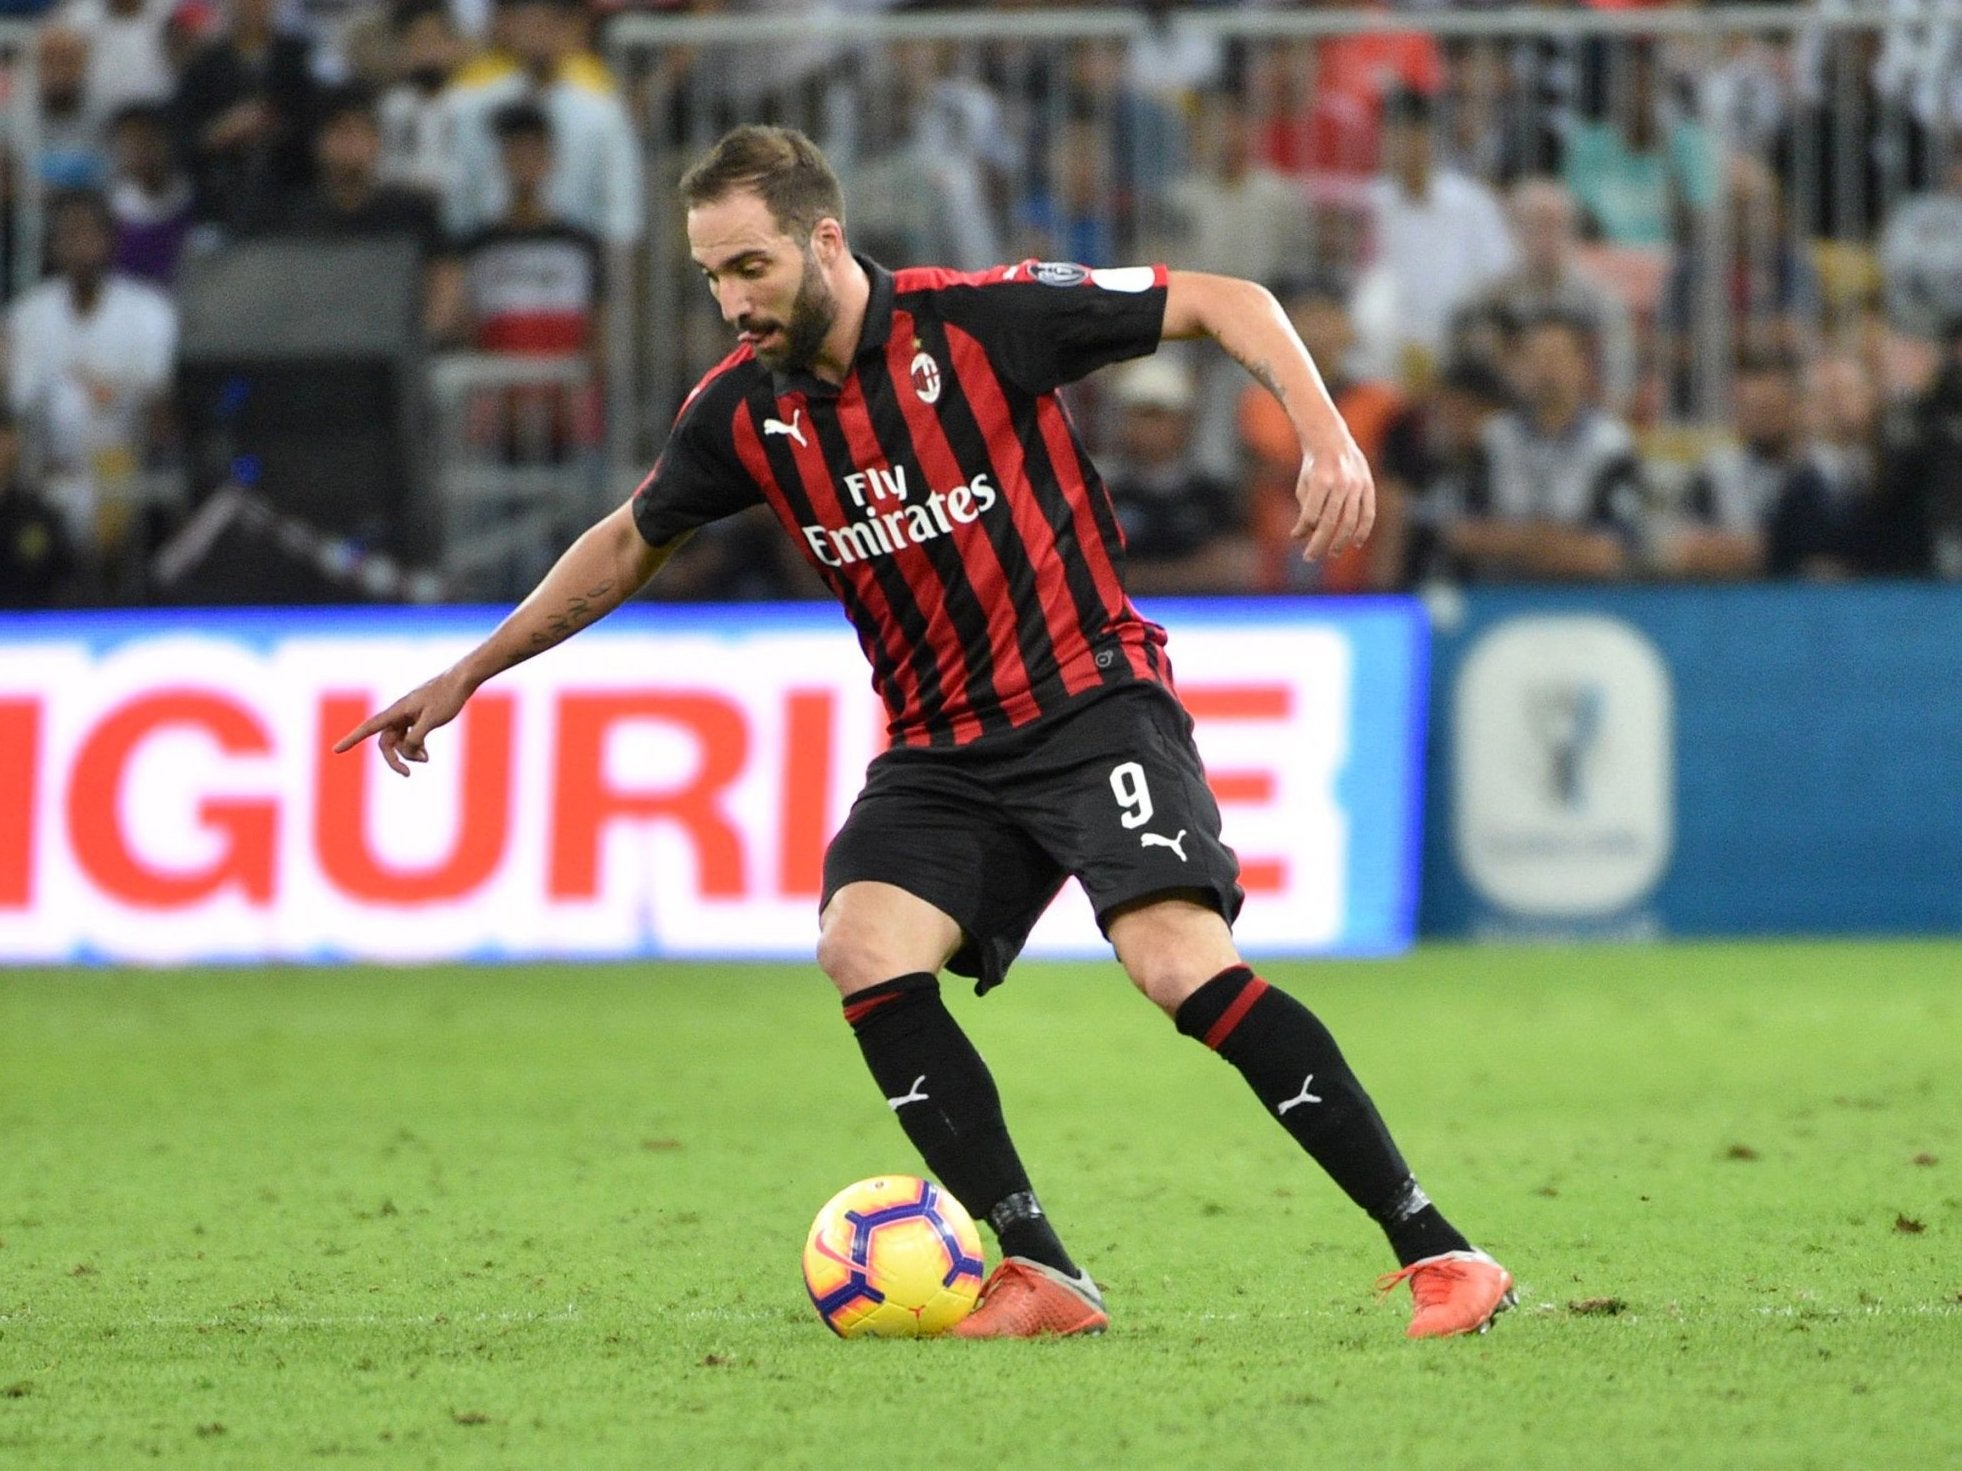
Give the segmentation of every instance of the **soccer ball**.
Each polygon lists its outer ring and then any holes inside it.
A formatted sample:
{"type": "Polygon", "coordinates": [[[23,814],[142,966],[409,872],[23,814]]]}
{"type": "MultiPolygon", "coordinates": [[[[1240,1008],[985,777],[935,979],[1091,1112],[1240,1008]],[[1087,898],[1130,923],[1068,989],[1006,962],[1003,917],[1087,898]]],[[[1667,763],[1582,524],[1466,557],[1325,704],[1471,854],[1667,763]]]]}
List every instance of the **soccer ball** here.
{"type": "Polygon", "coordinates": [[[860,1181],[839,1192],[817,1213],[803,1252],[803,1272],[808,1293],[822,1320],[839,1336],[924,1337],[942,1334],[965,1317],[975,1304],[983,1274],[982,1245],[974,1221],[959,1203],[929,1181],[906,1175],[888,1175],[860,1181]]]}

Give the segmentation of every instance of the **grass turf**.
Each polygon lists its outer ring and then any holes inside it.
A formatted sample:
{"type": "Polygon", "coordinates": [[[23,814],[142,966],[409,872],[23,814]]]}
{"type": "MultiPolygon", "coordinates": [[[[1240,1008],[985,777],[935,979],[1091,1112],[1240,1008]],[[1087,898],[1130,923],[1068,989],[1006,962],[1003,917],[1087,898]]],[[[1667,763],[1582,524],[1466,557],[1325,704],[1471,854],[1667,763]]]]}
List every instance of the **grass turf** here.
{"type": "Polygon", "coordinates": [[[1065,1237],[1107,1286],[1116,1326],[1105,1340],[1026,1344],[837,1342],[801,1294],[797,1249],[814,1208],[852,1177],[916,1166],[814,971],[789,966],[0,974],[0,1463],[9,1466],[825,1467],[896,1462],[965,1467],[1851,1467],[1962,1462],[1962,1088],[1956,1068],[1962,946],[1843,944],[1522,951],[1429,949],[1396,963],[1269,967],[1328,1018],[1445,1210],[1515,1269],[1523,1304],[1484,1339],[1413,1345],[1401,1338],[1405,1302],[1376,1304],[1368,1285],[1390,1263],[1378,1236],[1270,1123],[1234,1076],[1134,998],[1114,967],[1021,967],[1003,994],[954,1004],[995,1063],[1024,1152],[1065,1237]]]}

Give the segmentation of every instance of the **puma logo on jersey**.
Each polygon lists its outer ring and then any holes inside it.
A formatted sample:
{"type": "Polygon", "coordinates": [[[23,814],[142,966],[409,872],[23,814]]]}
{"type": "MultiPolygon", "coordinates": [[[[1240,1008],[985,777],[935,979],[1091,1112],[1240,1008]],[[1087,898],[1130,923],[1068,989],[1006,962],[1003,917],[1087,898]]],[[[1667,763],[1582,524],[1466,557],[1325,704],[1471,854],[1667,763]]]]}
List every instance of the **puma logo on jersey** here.
{"type": "Polygon", "coordinates": [[[928,1100],[928,1095],[923,1089],[926,1075],[921,1075],[914,1080],[909,1094],[896,1098],[890,1098],[886,1100],[891,1108],[896,1112],[903,1106],[909,1103],[928,1100]]]}
{"type": "Polygon", "coordinates": [[[1313,1094],[1310,1090],[1314,1075],[1310,1073],[1307,1077],[1299,1094],[1277,1105],[1277,1116],[1284,1116],[1290,1109],[1305,1103],[1319,1103],[1323,1101],[1321,1097],[1313,1094]]]}
{"type": "Polygon", "coordinates": [[[763,432],[766,437],[772,435],[788,435],[801,447],[807,447],[807,442],[800,426],[802,409],[800,408],[793,413],[792,420],[787,423],[776,418],[765,418],[763,425],[763,432]]]}
{"type": "Polygon", "coordinates": [[[1181,862],[1188,861],[1182,847],[1182,842],[1188,830],[1181,829],[1175,837],[1168,838],[1155,833],[1148,832],[1140,834],[1141,848],[1156,845],[1171,849],[1176,853],[1181,862]]]}

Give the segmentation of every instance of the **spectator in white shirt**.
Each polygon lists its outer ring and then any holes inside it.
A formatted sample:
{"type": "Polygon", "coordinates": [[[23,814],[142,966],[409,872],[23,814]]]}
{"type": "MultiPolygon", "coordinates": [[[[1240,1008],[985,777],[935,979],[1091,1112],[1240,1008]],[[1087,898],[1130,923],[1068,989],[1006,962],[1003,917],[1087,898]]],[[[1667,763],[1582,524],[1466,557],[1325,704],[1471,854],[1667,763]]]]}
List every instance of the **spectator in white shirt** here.
{"type": "Polygon", "coordinates": [[[1478,291],[1513,266],[1517,254],[1500,204],[1489,187],[1435,163],[1433,101],[1419,92],[1395,92],[1384,105],[1383,171],[1369,186],[1378,262],[1394,294],[1402,376],[1420,376],[1442,356],[1454,312],[1478,291]]]}
{"type": "Polygon", "coordinates": [[[85,87],[89,114],[100,123],[133,105],[167,102],[176,86],[165,43],[165,30],[176,0],[72,0],[59,11],[59,21],[87,39],[89,51],[85,87]]]}
{"type": "Polygon", "coordinates": [[[388,19],[396,51],[396,81],[381,95],[377,110],[382,139],[381,176],[384,182],[415,188],[440,201],[448,190],[456,165],[452,118],[445,91],[465,54],[465,45],[446,0],[397,0],[388,19]]]}
{"type": "Polygon", "coordinates": [[[177,341],[176,309],[161,292],[111,271],[115,226],[105,198],[97,191],[72,191],[53,196],[48,213],[53,276],[22,295],[8,310],[5,354],[10,408],[20,424],[41,483],[78,544],[110,548],[129,524],[127,495],[155,437],[154,424],[172,375],[177,341]]]}
{"type": "Polygon", "coordinates": [[[446,207],[446,223],[453,234],[463,235],[503,219],[511,205],[493,126],[494,114],[512,102],[532,100],[544,110],[551,124],[555,155],[548,199],[554,213],[616,247],[637,243],[644,228],[640,155],[632,124],[616,92],[595,87],[577,68],[582,40],[574,11],[577,0],[502,0],[500,31],[519,68],[480,83],[457,87],[449,97],[458,161],[446,207]]]}
{"type": "Polygon", "coordinates": [[[1632,313],[1627,301],[1575,259],[1579,243],[1577,208],[1570,192],[1556,179],[1536,178],[1522,181],[1511,193],[1512,215],[1521,249],[1520,266],[1493,281],[1462,310],[1459,326],[1473,330],[1489,325],[1505,336],[1525,323],[1550,313],[1563,313],[1584,320],[1599,349],[1603,402],[1612,414],[1627,414],[1637,388],[1638,358],[1632,313]]]}

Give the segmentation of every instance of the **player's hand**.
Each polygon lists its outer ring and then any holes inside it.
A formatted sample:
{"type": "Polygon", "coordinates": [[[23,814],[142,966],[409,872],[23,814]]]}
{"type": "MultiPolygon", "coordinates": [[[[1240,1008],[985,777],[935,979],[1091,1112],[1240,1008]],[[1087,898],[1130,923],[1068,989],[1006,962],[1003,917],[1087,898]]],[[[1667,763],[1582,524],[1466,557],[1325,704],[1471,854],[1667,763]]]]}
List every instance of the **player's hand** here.
{"type": "Polygon", "coordinates": [[[411,774],[406,762],[425,763],[428,757],[424,741],[429,732],[452,721],[474,691],[474,686],[453,669],[423,684],[342,737],[333,748],[335,753],[345,753],[372,735],[379,735],[378,746],[390,769],[405,777],[411,774]]]}
{"type": "Polygon", "coordinates": [[[1305,542],[1303,559],[1310,562],[1340,553],[1367,540],[1375,522],[1375,488],[1368,463],[1353,439],[1345,435],[1339,445],[1305,454],[1295,490],[1301,511],[1290,535],[1305,542]]]}

